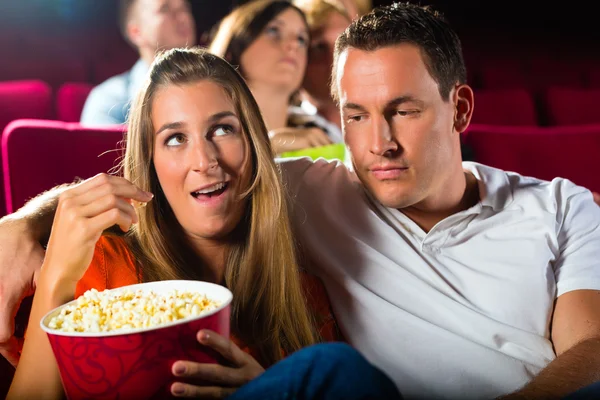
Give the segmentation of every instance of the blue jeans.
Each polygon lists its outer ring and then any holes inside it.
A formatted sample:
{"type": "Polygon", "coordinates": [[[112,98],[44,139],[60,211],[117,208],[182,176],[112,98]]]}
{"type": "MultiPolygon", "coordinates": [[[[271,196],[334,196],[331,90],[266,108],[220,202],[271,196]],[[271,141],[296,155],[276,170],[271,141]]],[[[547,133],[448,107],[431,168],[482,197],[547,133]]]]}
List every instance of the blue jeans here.
{"type": "Polygon", "coordinates": [[[578,390],[573,393],[566,396],[560,400],[595,400],[600,399],[600,382],[596,382],[596,383],[589,385],[578,390]]]}
{"type": "Polygon", "coordinates": [[[369,363],[366,359],[350,346],[342,343],[328,343],[314,345],[300,350],[267,369],[262,375],[242,387],[227,399],[230,400],[306,400],[311,399],[334,400],[370,400],[383,399],[387,400],[402,399],[394,383],[382,372],[369,363]]]}

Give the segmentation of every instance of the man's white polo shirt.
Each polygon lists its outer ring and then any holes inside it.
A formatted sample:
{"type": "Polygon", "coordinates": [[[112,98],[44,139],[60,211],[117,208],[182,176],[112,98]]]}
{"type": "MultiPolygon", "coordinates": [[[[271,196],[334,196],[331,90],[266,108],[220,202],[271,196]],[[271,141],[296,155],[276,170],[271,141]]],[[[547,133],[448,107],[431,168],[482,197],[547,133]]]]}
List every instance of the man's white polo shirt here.
{"type": "Polygon", "coordinates": [[[367,194],[355,175],[341,163],[295,159],[280,162],[294,205],[293,219],[302,245],[311,258],[308,267],[325,282],[337,319],[346,338],[372,362],[388,374],[407,398],[488,399],[517,390],[556,357],[549,337],[554,300],[565,292],[582,289],[600,290],[600,208],[593,201],[590,191],[563,179],[546,182],[474,163],[462,164],[478,178],[481,201],[476,206],[443,220],[427,233],[398,210],[385,208],[367,194]]]}

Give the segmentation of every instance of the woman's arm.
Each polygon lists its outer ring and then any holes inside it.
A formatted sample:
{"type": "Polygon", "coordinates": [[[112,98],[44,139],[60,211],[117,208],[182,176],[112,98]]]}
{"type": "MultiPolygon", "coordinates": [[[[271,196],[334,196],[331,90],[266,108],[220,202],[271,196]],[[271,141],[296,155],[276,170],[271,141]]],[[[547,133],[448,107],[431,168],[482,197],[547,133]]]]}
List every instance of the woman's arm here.
{"type": "Polygon", "coordinates": [[[104,230],[116,224],[124,231],[128,231],[132,223],[137,223],[137,215],[129,199],[147,203],[153,196],[142,191],[123,178],[115,177],[102,174],[90,179],[60,195],[46,254],[39,277],[22,354],[7,399],[51,399],[60,398],[64,396],[58,368],[47,335],[39,325],[42,318],[49,311],[73,299],[77,283],[83,276],[93,257],[96,243],[104,230]]]}

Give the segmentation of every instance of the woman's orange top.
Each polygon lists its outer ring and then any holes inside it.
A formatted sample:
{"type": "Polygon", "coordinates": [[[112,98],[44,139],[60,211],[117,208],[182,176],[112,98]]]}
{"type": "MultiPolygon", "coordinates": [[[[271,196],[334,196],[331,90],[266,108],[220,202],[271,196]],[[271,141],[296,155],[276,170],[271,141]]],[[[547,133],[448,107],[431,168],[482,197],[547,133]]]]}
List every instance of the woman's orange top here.
{"type": "MultiPolygon", "coordinates": [[[[140,283],[142,283],[137,273],[134,259],[123,238],[115,236],[102,236],[97,243],[92,261],[86,272],[76,287],[75,298],[79,297],[88,290],[93,288],[99,291],[140,283]]],[[[301,278],[304,292],[309,306],[318,320],[318,329],[324,341],[337,341],[342,339],[331,311],[327,294],[321,281],[313,275],[302,273],[301,278]]],[[[257,358],[256,352],[251,349],[235,337],[230,337],[241,349],[257,358]]]]}

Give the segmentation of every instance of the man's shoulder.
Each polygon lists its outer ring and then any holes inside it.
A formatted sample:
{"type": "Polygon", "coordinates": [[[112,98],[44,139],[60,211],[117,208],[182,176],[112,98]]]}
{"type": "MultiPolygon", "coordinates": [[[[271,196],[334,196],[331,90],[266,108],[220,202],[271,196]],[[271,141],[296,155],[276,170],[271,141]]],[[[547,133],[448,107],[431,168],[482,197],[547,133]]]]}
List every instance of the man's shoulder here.
{"type": "Polygon", "coordinates": [[[278,158],[276,161],[282,173],[283,179],[285,184],[292,187],[308,186],[315,187],[329,186],[333,184],[338,184],[352,181],[352,173],[345,164],[338,160],[328,160],[320,158],[316,160],[306,157],[300,157],[296,158],[278,158]]]}
{"type": "Polygon", "coordinates": [[[129,75],[131,71],[129,70],[119,74],[111,77],[107,79],[93,88],[89,94],[90,98],[98,97],[105,98],[107,97],[114,98],[128,97],[128,85],[129,75]]]}
{"type": "Polygon", "coordinates": [[[463,162],[464,168],[474,173],[479,180],[483,181],[485,194],[490,197],[487,201],[496,204],[501,203],[506,207],[538,206],[550,212],[555,212],[559,209],[566,207],[568,200],[575,196],[591,196],[591,192],[585,188],[564,177],[556,177],[550,180],[541,179],[536,177],[525,175],[512,171],[507,171],[485,165],[472,162],[463,162]]]}

